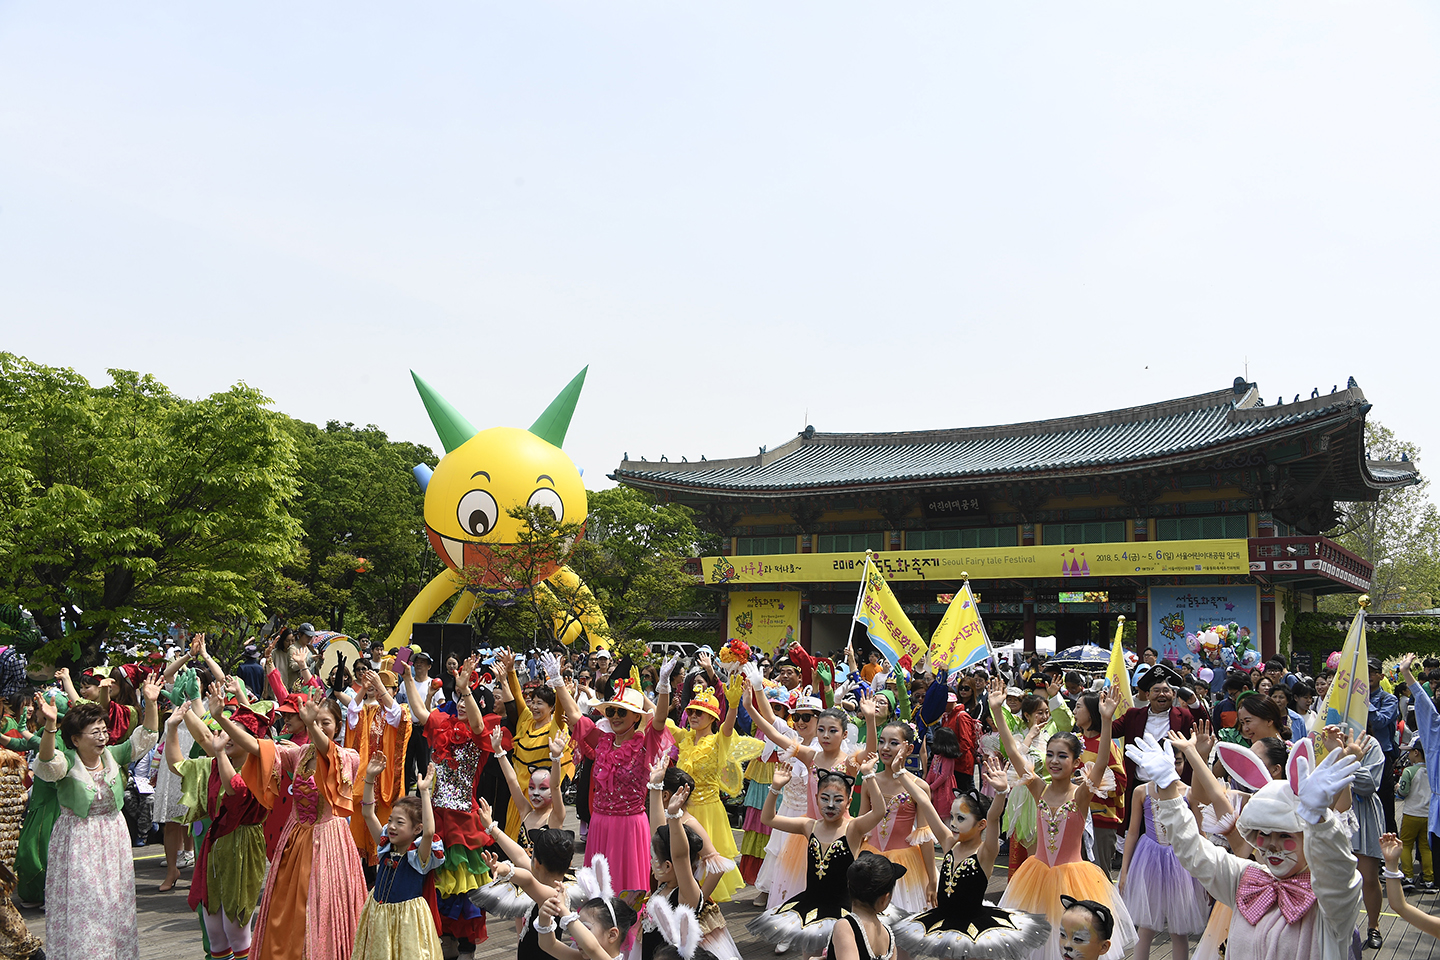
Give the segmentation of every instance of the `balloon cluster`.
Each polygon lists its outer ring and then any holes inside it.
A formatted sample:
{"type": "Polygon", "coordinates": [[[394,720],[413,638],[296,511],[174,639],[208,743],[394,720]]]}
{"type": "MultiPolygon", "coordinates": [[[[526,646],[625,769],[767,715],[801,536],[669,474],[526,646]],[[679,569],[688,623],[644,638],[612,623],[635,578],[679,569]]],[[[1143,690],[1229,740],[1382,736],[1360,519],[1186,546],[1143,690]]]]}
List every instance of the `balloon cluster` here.
{"type": "Polygon", "coordinates": [[[1225,624],[1203,625],[1199,631],[1187,634],[1185,638],[1188,650],[1211,662],[1223,662],[1227,668],[1238,665],[1246,670],[1260,664],[1260,654],[1251,644],[1251,633],[1249,629],[1240,627],[1236,622],[1225,624]]]}

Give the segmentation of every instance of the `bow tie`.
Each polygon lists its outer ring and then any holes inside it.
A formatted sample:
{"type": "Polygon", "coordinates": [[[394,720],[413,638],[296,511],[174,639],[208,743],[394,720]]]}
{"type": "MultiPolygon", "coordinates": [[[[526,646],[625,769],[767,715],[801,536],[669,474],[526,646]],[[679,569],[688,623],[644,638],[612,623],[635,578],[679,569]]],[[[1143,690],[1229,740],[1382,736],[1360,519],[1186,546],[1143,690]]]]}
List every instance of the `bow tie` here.
{"type": "Polygon", "coordinates": [[[1278,903],[1287,924],[1294,924],[1307,913],[1316,901],[1311,885],[1311,876],[1308,870],[1283,879],[1277,878],[1258,866],[1251,866],[1243,873],[1237,890],[1236,909],[1253,926],[1278,903]]]}

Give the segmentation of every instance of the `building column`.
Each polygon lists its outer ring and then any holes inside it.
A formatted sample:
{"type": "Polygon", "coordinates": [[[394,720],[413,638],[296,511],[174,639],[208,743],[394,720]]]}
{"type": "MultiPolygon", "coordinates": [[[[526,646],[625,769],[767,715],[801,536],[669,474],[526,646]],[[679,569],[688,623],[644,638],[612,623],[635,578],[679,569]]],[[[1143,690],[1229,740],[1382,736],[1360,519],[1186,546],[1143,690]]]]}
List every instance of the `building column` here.
{"type": "Polygon", "coordinates": [[[1035,608],[1033,603],[1027,603],[1024,607],[1024,650],[1026,654],[1036,652],[1036,637],[1037,633],[1035,608]]]}
{"type": "Polygon", "coordinates": [[[1268,588],[1262,587],[1260,602],[1260,610],[1261,654],[1262,660],[1268,660],[1276,655],[1277,641],[1277,622],[1276,618],[1274,588],[1268,588]]]}
{"type": "Polygon", "coordinates": [[[812,639],[812,620],[809,601],[803,592],[801,596],[800,619],[800,643],[807,652],[813,652],[812,639]]]}

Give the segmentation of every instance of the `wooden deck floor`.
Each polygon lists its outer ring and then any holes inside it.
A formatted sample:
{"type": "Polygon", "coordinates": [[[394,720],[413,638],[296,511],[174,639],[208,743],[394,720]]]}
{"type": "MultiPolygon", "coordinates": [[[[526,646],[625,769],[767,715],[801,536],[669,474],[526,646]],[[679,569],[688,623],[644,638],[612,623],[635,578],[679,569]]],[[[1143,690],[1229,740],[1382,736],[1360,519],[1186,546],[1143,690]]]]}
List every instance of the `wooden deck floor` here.
{"type": "MultiPolygon", "coordinates": [[[[163,856],[158,846],[135,849],[141,960],[182,960],[203,958],[199,921],[186,907],[187,890],[182,887],[163,895],[156,890],[164,875],[163,856]]],[[[1388,905],[1380,921],[1386,945],[1379,951],[1364,951],[1364,960],[1421,960],[1432,957],[1440,959],[1440,941],[1420,934],[1388,912],[1388,905]]],[[[723,904],[722,910],[746,960],[774,957],[773,947],[750,938],[744,925],[761,911],[746,903],[723,904]]],[[[491,924],[489,940],[476,951],[477,960],[508,960],[515,955],[517,938],[512,921],[491,924]]],[[[1440,913],[1440,893],[1413,896],[1410,901],[1428,913],[1440,913]]],[[[1151,960],[1182,960],[1173,956],[1168,936],[1160,935],[1153,946],[1151,960]]],[[[38,909],[21,909],[22,914],[33,932],[44,937],[44,912],[38,909]]],[[[999,868],[990,884],[991,900],[997,900],[1005,885],[1005,872],[999,868]]],[[[801,960],[794,952],[786,955],[789,960],[801,960]]]]}

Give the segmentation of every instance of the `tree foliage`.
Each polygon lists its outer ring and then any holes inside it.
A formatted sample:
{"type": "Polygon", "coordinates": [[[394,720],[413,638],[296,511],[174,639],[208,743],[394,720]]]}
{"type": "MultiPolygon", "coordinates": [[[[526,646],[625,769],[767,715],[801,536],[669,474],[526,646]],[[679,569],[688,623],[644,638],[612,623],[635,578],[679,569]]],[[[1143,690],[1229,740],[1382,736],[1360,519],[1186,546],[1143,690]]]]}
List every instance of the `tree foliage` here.
{"type": "MultiPolygon", "coordinates": [[[[1380,493],[1378,501],[1343,504],[1343,521],[1327,536],[1376,566],[1371,592],[1373,614],[1429,609],[1440,604],[1440,514],[1428,496],[1429,481],[1422,476],[1419,484],[1380,493]]],[[[1402,456],[1416,462],[1421,454],[1417,445],[1399,439],[1388,429],[1373,420],[1366,423],[1366,443],[1369,459],[1400,460],[1402,456]]],[[[1322,598],[1319,609],[1328,613],[1354,613],[1357,596],[1344,594],[1322,598]]]]}
{"type": "Polygon", "coordinates": [[[71,369],[42,366],[10,354],[0,354],[0,601],[29,609],[46,641],[34,656],[40,661],[94,660],[102,640],[141,631],[154,635],[158,625],[173,620],[204,622],[220,617],[257,615],[263,601],[257,587],[293,554],[300,526],[288,509],[296,494],[294,440],[264,396],[244,384],[199,400],[182,400],[151,376],[112,369],[110,386],[95,387],[71,369]]]}

